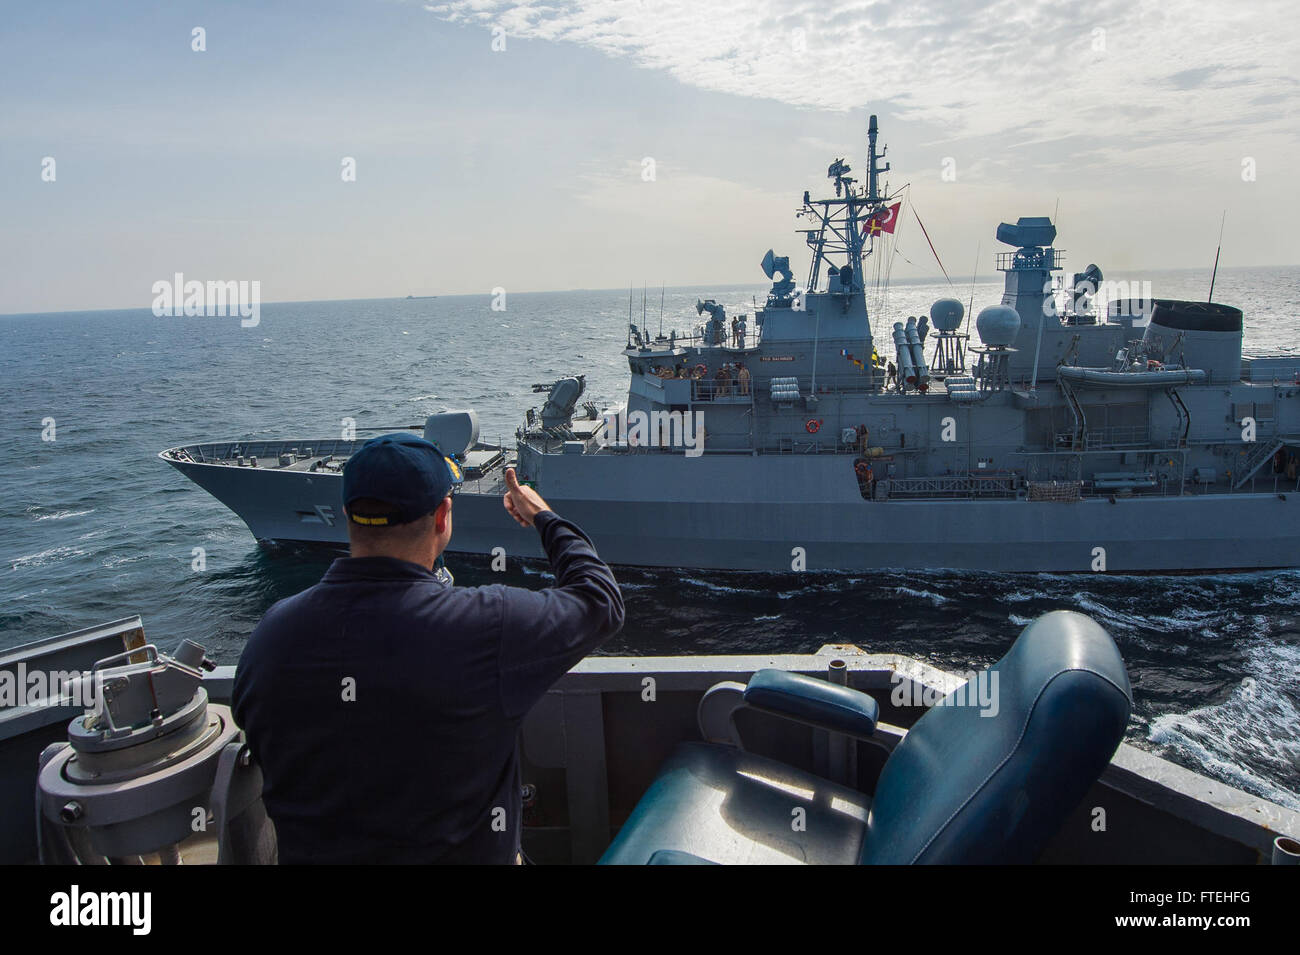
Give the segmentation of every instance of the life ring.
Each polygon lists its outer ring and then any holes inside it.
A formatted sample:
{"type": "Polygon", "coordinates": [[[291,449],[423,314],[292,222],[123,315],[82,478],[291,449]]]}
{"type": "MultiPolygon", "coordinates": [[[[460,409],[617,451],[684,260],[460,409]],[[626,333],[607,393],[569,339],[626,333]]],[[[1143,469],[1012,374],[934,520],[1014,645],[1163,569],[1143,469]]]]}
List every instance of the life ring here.
{"type": "Polygon", "coordinates": [[[869,464],[864,460],[859,459],[854,465],[854,470],[857,477],[861,480],[867,480],[871,474],[871,469],[869,464]]]}
{"type": "Polygon", "coordinates": [[[819,430],[821,425],[821,421],[817,419],[810,419],[805,423],[806,431],[811,434],[816,434],[819,430]]]}
{"type": "Polygon", "coordinates": [[[694,370],[698,377],[702,377],[706,375],[708,370],[706,366],[702,363],[695,365],[694,370]]]}

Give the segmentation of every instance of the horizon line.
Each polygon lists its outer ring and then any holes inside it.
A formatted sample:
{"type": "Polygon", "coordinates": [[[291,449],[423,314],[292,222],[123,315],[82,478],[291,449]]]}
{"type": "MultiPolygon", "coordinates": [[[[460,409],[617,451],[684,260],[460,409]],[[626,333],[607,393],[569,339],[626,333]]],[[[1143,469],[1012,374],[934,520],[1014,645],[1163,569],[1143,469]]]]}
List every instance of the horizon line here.
{"type": "MultiPolygon", "coordinates": [[[[472,292],[444,292],[422,295],[373,296],[352,298],[314,299],[294,299],[258,302],[259,307],[263,305],[320,304],[347,302],[363,302],[425,300],[436,298],[492,297],[493,292],[488,290],[472,292]]],[[[62,309],[39,311],[0,312],[0,318],[78,314],[126,311],[153,311],[150,305],[130,305],[62,309]]],[[[527,289],[506,293],[517,295],[558,294],[584,292],[622,292],[620,287],[589,288],[577,287],[560,289],[527,289]]],[[[708,289],[729,286],[764,286],[767,282],[722,282],[718,283],[660,286],[664,289],[708,289]]],[[[1300,263],[1273,265],[1244,265],[1220,266],[1220,271],[1267,268],[1274,269],[1300,268],[1300,263]]],[[[943,284],[940,278],[917,277],[896,279],[889,283],[894,285],[917,284],[943,284]]],[[[1203,271],[1204,266],[1184,266],[1149,270],[1154,273],[1203,271]]],[[[977,275],[973,283],[996,281],[997,275],[977,275]]],[[[1118,270],[1118,274],[1132,274],[1132,270],[1118,270]]],[[[164,316],[169,317],[206,317],[202,316],[164,316]]],[[[959,283],[948,282],[955,289],[959,283]]]]}

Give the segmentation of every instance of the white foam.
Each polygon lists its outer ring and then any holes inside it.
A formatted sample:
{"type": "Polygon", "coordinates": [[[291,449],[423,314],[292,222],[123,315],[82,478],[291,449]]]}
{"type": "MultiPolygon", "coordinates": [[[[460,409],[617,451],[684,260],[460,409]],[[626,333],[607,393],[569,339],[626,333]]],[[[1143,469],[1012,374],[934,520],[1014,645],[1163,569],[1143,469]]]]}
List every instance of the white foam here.
{"type": "Polygon", "coordinates": [[[35,521],[60,520],[86,515],[94,512],[94,508],[82,510],[60,510],[49,513],[34,513],[35,508],[28,508],[28,512],[35,521]]]}
{"type": "Polygon", "coordinates": [[[935,606],[939,606],[951,602],[951,598],[946,597],[928,590],[918,590],[903,586],[898,586],[893,588],[895,593],[908,596],[927,600],[935,606]]]}
{"type": "MultiPolygon", "coordinates": [[[[1155,622],[1166,618],[1129,614],[1106,605],[1086,592],[1077,592],[1072,596],[1079,608],[1100,619],[1130,630],[1149,629],[1155,622]]],[[[1178,621],[1177,629],[1196,629],[1189,626],[1186,621],[1178,621]]]]}
{"type": "Polygon", "coordinates": [[[45,566],[66,559],[85,555],[85,551],[69,546],[59,546],[34,554],[21,556],[12,562],[12,569],[16,570],[21,567],[36,567],[45,566]]]}
{"type": "Polygon", "coordinates": [[[1261,639],[1247,648],[1246,677],[1223,702],[1197,708],[1182,714],[1163,714],[1152,721],[1147,739],[1175,751],[1201,765],[1207,772],[1234,785],[1290,808],[1300,810],[1300,792],[1284,788],[1250,767],[1266,766],[1273,779],[1300,779],[1300,746],[1295,735],[1300,724],[1300,708],[1296,703],[1297,675],[1300,670],[1300,645],[1261,639]]]}
{"type": "Polygon", "coordinates": [[[692,577],[683,577],[680,582],[713,592],[724,593],[747,594],[757,593],[761,592],[748,588],[732,587],[692,577]]]}

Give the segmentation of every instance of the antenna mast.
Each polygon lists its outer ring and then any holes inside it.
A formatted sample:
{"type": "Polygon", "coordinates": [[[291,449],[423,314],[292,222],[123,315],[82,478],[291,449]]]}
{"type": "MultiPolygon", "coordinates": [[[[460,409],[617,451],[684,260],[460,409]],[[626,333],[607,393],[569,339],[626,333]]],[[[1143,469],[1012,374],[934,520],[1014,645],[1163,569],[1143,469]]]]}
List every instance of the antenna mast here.
{"type": "Polygon", "coordinates": [[[890,170],[890,163],[879,164],[886,150],[877,151],[877,116],[871,115],[868,129],[868,157],[867,184],[864,190],[849,174],[852,168],[841,158],[835,159],[826,172],[835,185],[835,198],[812,199],[809,192],[804,192],[804,203],[800,214],[817,220],[817,228],[806,230],[807,243],[813,251],[807,289],[814,292],[819,284],[822,264],[842,270],[851,270],[852,278],[845,292],[859,293],[865,290],[862,266],[866,241],[860,226],[862,221],[879,210],[884,200],[880,193],[879,175],[890,170]],[[846,262],[831,262],[828,256],[837,253],[845,256],[846,262]]]}
{"type": "Polygon", "coordinates": [[[883,169],[878,168],[876,147],[878,132],[876,115],[872,114],[869,119],[868,140],[869,151],[868,202],[873,203],[879,202],[878,179],[879,173],[888,171],[889,167],[888,162],[883,169]]]}
{"type": "Polygon", "coordinates": [[[1226,208],[1221,219],[1221,226],[1212,275],[1212,279],[1207,303],[1211,303],[1212,301],[1214,287],[1217,276],[1217,268],[1219,261],[1222,243],[1222,237],[1226,220],[1226,208]]]}

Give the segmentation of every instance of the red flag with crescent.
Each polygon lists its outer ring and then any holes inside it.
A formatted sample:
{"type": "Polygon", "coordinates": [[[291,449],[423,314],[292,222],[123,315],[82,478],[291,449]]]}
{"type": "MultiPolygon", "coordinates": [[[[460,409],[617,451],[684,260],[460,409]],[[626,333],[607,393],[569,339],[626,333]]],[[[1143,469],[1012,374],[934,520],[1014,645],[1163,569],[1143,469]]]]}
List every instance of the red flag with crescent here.
{"type": "Polygon", "coordinates": [[[865,220],[862,231],[863,235],[875,236],[884,233],[894,233],[901,206],[901,201],[878,211],[865,220]]]}

